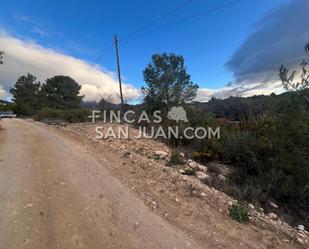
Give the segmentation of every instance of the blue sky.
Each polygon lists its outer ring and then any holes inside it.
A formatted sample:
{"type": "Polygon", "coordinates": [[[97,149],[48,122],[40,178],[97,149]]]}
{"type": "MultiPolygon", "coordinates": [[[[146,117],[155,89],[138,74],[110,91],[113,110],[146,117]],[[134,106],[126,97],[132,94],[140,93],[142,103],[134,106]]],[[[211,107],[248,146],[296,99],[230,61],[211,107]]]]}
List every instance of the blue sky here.
{"type": "MultiPolygon", "coordinates": [[[[27,0],[29,1],[3,0],[1,6],[0,27],[12,37],[37,44],[45,48],[50,48],[60,53],[74,57],[91,63],[96,61],[101,54],[113,41],[113,35],[117,34],[121,38],[187,1],[166,0],[148,1],[137,0],[123,1],[118,0],[110,1],[59,1],[27,0]]],[[[289,0],[245,0],[239,3],[190,20],[161,28],[148,33],[136,34],[131,38],[119,44],[122,75],[125,81],[138,88],[144,84],[142,74],[143,70],[154,53],[170,52],[183,55],[188,71],[192,75],[192,80],[202,88],[211,89],[221,88],[234,79],[233,70],[228,70],[225,65],[256,29],[257,22],[265,17],[267,13],[285,3],[289,0]]],[[[191,2],[171,15],[150,26],[147,30],[171,23],[178,20],[219,6],[234,1],[232,0],[192,0],[191,2]]],[[[110,72],[116,72],[115,55],[113,48],[99,63],[104,69],[110,72]]]]}

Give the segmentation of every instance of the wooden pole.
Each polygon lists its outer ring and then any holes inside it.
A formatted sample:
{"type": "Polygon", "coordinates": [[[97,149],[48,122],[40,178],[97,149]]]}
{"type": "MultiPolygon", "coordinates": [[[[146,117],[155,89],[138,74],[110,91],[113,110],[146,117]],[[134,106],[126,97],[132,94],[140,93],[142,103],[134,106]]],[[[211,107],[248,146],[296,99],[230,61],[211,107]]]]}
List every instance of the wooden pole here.
{"type": "Polygon", "coordinates": [[[117,35],[114,36],[114,37],[116,52],[116,57],[118,72],[119,87],[120,89],[120,97],[121,101],[122,109],[124,109],[124,104],[122,90],[122,85],[121,78],[120,65],[119,61],[118,46],[118,42],[117,35]]]}

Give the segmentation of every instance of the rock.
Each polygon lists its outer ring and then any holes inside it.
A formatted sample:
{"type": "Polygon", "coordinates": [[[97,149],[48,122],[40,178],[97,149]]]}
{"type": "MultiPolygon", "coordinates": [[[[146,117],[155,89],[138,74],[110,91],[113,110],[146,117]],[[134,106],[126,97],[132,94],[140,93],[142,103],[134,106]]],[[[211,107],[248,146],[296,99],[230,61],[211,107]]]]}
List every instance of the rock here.
{"type": "Polygon", "coordinates": [[[226,177],[230,176],[232,173],[232,168],[227,165],[215,162],[210,162],[209,164],[208,162],[209,168],[212,168],[214,172],[218,172],[217,173],[222,175],[226,177]]]}
{"type": "Polygon", "coordinates": [[[211,175],[207,175],[207,179],[203,182],[206,184],[210,186],[213,182],[213,180],[211,175]]]}
{"type": "Polygon", "coordinates": [[[304,242],[301,238],[297,238],[297,239],[300,244],[304,244],[304,242]]]}
{"type": "Polygon", "coordinates": [[[30,208],[34,206],[34,204],[32,203],[30,203],[26,205],[25,204],[24,208],[30,208]]]}
{"type": "Polygon", "coordinates": [[[155,151],[155,156],[160,159],[166,158],[165,157],[169,154],[167,152],[163,151],[155,151]]]}
{"type": "Polygon", "coordinates": [[[206,197],[207,195],[203,192],[201,193],[200,194],[201,197],[206,197]]]}
{"type": "Polygon", "coordinates": [[[178,154],[183,158],[185,158],[185,154],[182,152],[178,154]]]}
{"type": "Polygon", "coordinates": [[[305,238],[305,236],[302,232],[301,229],[297,234],[297,236],[304,238],[305,238]]]}
{"type": "Polygon", "coordinates": [[[277,214],[273,213],[271,213],[267,214],[268,217],[274,220],[276,220],[278,218],[277,214]]]}
{"type": "Polygon", "coordinates": [[[207,173],[208,168],[205,166],[200,164],[196,164],[196,166],[197,170],[202,172],[207,173]]]}
{"type": "Polygon", "coordinates": [[[189,167],[193,169],[196,169],[197,167],[196,162],[190,159],[189,158],[188,163],[189,167]]]}
{"type": "Polygon", "coordinates": [[[304,231],[305,230],[304,225],[298,225],[297,228],[299,230],[304,231]]]}
{"type": "Polygon", "coordinates": [[[278,207],[279,206],[272,202],[268,203],[271,205],[269,206],[273,206],[272,207],[277,209],[278,207]]]}
{"type": "Polygon", "coordinates": [[[216,177],[221,181],[224,182],[226,181],[226,177],[220,174],[216,177]]]}
{"type": "Polygon", "coordinates": [[[251,210],[254,210],[255,208],[253,204],[249,203],[248,206],[251,210]]]}
{"type": "Polygon", "coordinates": [[[179,171],[180,174],[185,174],[187,172],[185,170],[181,169],[179,171]]]}
{"type": "Polygon", "coordinates": [[[233,206],[233,201],[230,200],[227,202],[229,206],[233,206]]]}
{"type": "Polygon", "coordinates": [[[188,179],[188,175],[187,177],[186,175],[182,177],[183,182],[184,181],[187,181],[188,179]]]}
{"type": "Polygon", "coordinates": [[[209,178],[209,176],[203,172],[199,171],[196,171],[195,173],[197,178],[202,181],[207,180],[205,179],[209,178]]]}

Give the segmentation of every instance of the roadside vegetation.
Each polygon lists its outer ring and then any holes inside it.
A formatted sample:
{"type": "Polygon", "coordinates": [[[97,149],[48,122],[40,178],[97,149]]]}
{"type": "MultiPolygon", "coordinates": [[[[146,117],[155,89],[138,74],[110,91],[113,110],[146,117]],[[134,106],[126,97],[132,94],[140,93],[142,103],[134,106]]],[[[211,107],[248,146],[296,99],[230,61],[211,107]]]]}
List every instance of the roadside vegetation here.
{"type": "MultiPolygon", "coordinates": [[[[254,96],[249,98],[231,97],[224,99],[212,98],[208,103],[195,103],[189,102],[196,96],[197,86],[191,82],[185,68],[183,58],[179,56],[163,54],[153,56],[152,61],[146,68],[144,72],[144,79],[147,85],[143,90],[144,96],[143,106],[135,110],[145,109],[149,111],[158,110],[165,112],[173,106],[181,105],[185,108],[189,122],[185,124],[166,120],[161,121],[165,127],[174,125],[196,127],[221,127],[221,139],[190,139],[175,139],[169,141],[170,145],[186,152],[186,154],[198,161],[207,164],[213,161],[220,161],[232,167],[232,173],[227,181],[213,181],[209,183],[240,200],[245,200],[261,207],[265,207],[272,201],[277,202],[283,211],[291,213],[307,224],[309,219],[309,102],[308,75],[305,62],[302,61],[300,81],[297,81],[296,72],[289,73],[289,70],[282,66],[279,71],[279,77],[282,81],[284,87],[289,91],[280,95],[272,94],[268,96],[254,96]]],[[[231,209],[231,215],[242,222],[247,219],[243,208],[238,206],[231,209]]],[[[178,164],[179,156],[173,155],[168,165],[178,164]]]]}
{"type": "Polygon", "coordinates": [[[245,223],[249,221],[249,217],[248,210],[245,209],[247,208],[240,204],[233,204],[229,209],[229,213],[232,219],[233,219],[241,223],[245,223]]]}

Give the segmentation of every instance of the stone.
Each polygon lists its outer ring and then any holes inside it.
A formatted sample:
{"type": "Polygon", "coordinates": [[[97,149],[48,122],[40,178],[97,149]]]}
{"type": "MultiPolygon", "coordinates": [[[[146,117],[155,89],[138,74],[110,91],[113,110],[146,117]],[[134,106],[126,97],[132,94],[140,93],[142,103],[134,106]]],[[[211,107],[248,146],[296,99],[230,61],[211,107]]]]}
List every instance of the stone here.
{"type": "Polygon", "coordinates": [[[224,182],[226,181],[226,177],[220,174],[216,177],[221,181],[224,182]]]}
{"type": "Polygon", "coordinates": [[[24,206],[26,207],[23,208],[30,208],[34,206],[34,204],[32,203],[30,203],[24,206]]]}
{"type": "Polygon", "coordinates": [[[187,181],[188,179],[188,175],[187,177],[186,175],[182,177],[183,182],[184,181],[187,181]]]}
{"type": "Polygon", "coordinates": [[[182,152],[178,154],[183,158],[185,158],[185,154],[182,152]]]}
{"type": "Polygon", "coordinates": [[[297,236],[304,238],[305,238],[305,236],[302,232],[301,229],[297,234],[297,236]]]}
{"type": "Polygon", "coordinates": [[[196,162],[190,159],[189,158],[188,163],[189,167],[193,169],[196,169],[197,167],[196,162]]]}
{"type": "Polygon", "coordinates": [[[304,242],[301,238],[297,238],[297,239],[300,244],[304,244],[304,242]]]}
{"type": "Polygon", "coordinates": [[[229,206],[233,206],[233,201],[230,200],[227,202],[229,206]]]}
{"type": "Polygon", "coordinates": [[[169,154],[167,152],[163,151],[155,151],[155,156],[160,159],[166,158],[165,157],[169,154]]]}
{"type": "Polygon", "coordinates": [[[279,206],[272,202],[268,203],[271,205],[269,206],[273,206],[272,207],[277,209],[278,207],[279,206]]]}
{"type": "Polygon", "coordinates": [[[253,204],[249,203],[248,206],[251,210],[254,210],[255,208],[253,204]]]}
{"type": "Polygon", "coordinates": [[[305,230],[304,225],[298,225],[297,228],[299,230],[304,231],[305,230]]]}
{"type": "Polygon", "coordinates": [[[274,220],[276,220],[278,217],[278,215],[274,213],[271,213],[267,214],[268,217],[274,220]]]}
{"type": "Polygon", "coordinates": [[[207,180],[205,179],[209,178],[209,176],[203,172],[199,171],[196,171],[195,173],[197,178],[202,181],[207,180]]]}
{"type": "Polygon", "coordinates": [[[179,171],[180,174],[185,174],[187,172],[185,170],[181,169],[179,171]]]}
{"type": "Polygon", "coordinates": [[[203,171],[201,172],[207,173],[208,168],[205,166],[200,164],[196,164],[196,167],[198,171],[203,171]]]}

